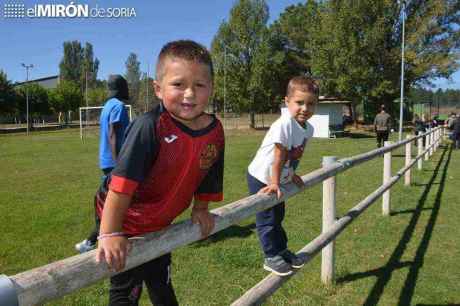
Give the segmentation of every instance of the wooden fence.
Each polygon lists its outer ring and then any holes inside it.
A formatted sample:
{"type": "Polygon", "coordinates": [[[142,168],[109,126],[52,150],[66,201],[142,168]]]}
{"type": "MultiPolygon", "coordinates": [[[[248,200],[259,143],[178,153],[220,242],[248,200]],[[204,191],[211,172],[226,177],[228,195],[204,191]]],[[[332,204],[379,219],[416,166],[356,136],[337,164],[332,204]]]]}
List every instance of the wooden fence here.
{"type": "MultiPolygon", "coordinates": [[[[418,170],[422,168],[423,159],[427,160],[438,147],[443,136],[443,129],[438,127],[418,136],[410,137],[403,141],[396,143],[386,142],[384,147],[351,157],[338,160],[334,157],[323,158],[323,167],[303,176],[304,186],[300,188],[293,184],[283,185],[284,195],[279,201],[275,195],[253,195],[213,210],[215,217],[215,227],[212,233],[218,232],[276,204],[323,181],[323,232],[297,253],[306,262],[310,261],[319,251],[323,249],[323,258],[321,278],[324,283],[329,284],[334,280],[334,239],[356,218],[382,195],[382,207],[383,215],[388,216],[391,210],[390,201],[390,188],[404,175],[406,185],[410,185],[410,170],[417,162],[418,170]],[[383,184],[339,219],[335,221],[335,175],[384,154],[383,184]],[[406,149],[405,166],[391,177],[391,152],[404,145],[406,149]],[[411,154],[411,144],[418,140],[418,154],[413,160],[411,154]]],[[[0,306],[37,305],[59,298],[115,274],[107,268],[106,264],[97,264],[94,250],[11,276],[0,275],[0,306]]],[[[160,231],[146,235],[144,240],[133,240],[133,247],[128,257],[125,270],[129,269],[201,239],[199,226],[186,220],[160,231]]],[[[281,277],[271,274],[235,301],[232,305],[256,305],[261,303],[292,276],[281,277]]]]}

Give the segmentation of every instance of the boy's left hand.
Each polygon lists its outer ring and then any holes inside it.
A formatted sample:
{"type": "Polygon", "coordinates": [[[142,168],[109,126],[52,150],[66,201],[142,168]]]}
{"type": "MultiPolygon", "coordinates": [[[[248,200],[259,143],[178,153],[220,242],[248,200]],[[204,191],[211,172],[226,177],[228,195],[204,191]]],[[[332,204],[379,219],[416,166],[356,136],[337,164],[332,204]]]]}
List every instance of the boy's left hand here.
{"type": "Polygon", "coordinates": [[[294,183],[300,188],[304,186],[304,183],[302,179],[299,175],[295,174],[294,174],[292,178],[293,183],[294,183]]]}
{"type": "Polygon", "coordinates": [[[209,209],[197,208],[192,208],[191,219],[193,224],[199,224],[201,230],[202,238],[206,238],[212,231],[214,227],[215,224],[214,217],[208,210],[209,209]]]}

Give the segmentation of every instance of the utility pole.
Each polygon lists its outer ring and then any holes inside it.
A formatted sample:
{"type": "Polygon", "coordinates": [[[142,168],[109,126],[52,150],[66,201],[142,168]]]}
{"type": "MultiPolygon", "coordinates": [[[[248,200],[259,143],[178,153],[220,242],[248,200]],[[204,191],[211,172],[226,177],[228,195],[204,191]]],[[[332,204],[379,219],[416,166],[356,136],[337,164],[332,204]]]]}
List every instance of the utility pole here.
{"type": "Polygon", "coordinates": [[[85,93],[86,107],[87,107],[85,115],[85,131],[88,125],[87,113],[88,109],[88,72],[86,68],[85,73],[85,93]]]}
{"type": "Polygon", "coordinates": [[[30,130],[29,121],[29,102],[28,89],[29,73],[29,69],[33,68],[33,64],[31,64],[27,65],[23,63],[21,64],[26,70],[26,122],[27,126],[26,130],[26,134],[29,135],[29,128],[30,130]]]}
{"type": "Polygon", "coordinates": [[[401,80],[400,101],[400,108],[399,129],[399,136],[398,138],[400,142],[402,139],[403,116],[404,94],[404,64],[405,34],[405,16],[406,4],[405,0],[401,0],[403,1],[398,1],[402,6],[402,38],[401,59],[401,80]]]}
{"type": "Polygon", "coordinates": [[[223,112],[225,115],[226,107],[226,84],[227,66],[227,47],[228,46],[224,45],[224,112],[223,112]]]}
{"type": "Polygon", "coordinates": [[[149,64],[147,61],[147,65],[146,82],[146,95],[145,108],[145,112],[149,111],[148,110],[149,100],[149,64]]]}

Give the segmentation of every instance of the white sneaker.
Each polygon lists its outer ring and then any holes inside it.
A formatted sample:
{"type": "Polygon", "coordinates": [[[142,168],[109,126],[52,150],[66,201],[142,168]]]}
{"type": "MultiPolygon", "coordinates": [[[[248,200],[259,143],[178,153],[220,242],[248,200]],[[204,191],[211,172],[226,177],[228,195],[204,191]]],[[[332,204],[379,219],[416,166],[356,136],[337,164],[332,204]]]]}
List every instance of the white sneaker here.
{"type": "Polygon", "coordinates": [[[76,244],[75,247],[76,251],[80,253],[84,253],[92,250],[95,249],[96,245],[91,243],[89,240],[86,239],[81,242],[76,244]]]}

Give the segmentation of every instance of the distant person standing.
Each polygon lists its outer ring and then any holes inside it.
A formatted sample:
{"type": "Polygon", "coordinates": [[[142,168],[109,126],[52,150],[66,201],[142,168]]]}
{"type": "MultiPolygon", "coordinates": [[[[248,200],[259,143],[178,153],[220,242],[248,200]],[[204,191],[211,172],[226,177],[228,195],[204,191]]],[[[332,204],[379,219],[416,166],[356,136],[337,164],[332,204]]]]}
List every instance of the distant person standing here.
{"type": "MultiPolygon", "coordinates": [[[[426,132],[425,122],[424,122],[423,118],[420,118],[417,114],[414,117],[415,136],[422,134],[426,132]]],[[[423,145],[425,145],[425,139],[423,136],[423,145]]],[[[416,145],[417,147],[417,142],[416,145]]]]}
{"type": "Polygon", "coordinates": [[[457,115],[456,119],[454,120],[453,127],[453,131],[452,138],[455,150],[460,148],[460,117],[457,115]]]}
{"type": "Polygon", "coordinates": [[[457,117],[457,114],[454,112],[453,111],[450,115],[450,117],[446,120],[445,125],[449,130],[453,130],[453,126],[455,121],[457,117]]]}
{"type": "Polygon", "coordinates": [[[450,117],[446,120],[445,125],[446,129],[447,127],[449,139],[454,140],[453,136],[454,134],[453,132],[455,120],[457,119],[457,117],[456,113],[452,112],[450,115],[450,117]]]}
{"type": "MultiPolygon", "coordinates": [[[[103,174],[101,179],[103,187],[109,178],[111,172],[115,166],[123,141],[125,131],[129,123],[129,117],[125,105],[129,98],[128,82],[120,75],[110,75],[108,81],[108,98],[102,110],[100,118],[100,135],[99,158],[99,166],[103,174]]],[[[95,214],[95,228],[87,238],[81,242],[76,244],[75,248],[78,252],[83,253],[91,250],[95,248],[97,240],[99,234],[100,220],[97,214],[95,214]]]]}
{"type": "Polygon", "coordinates": [[[391,127],[391,116],[387,113],[385,111],[385,106],[381,104],[380,111],[376,116],[374,120],[374,129],[376,133],[377,141],[377,147],[382,147],[385,141],[389,140],[388,139],[391,127]]]}
{"type": "Polygon", "coordinates": [[[414,115],[414,120],[415,134],[418,135],[425,132],[426,131],[425,124],[424,120],[419,117],[418,115],[414,115]]]}

